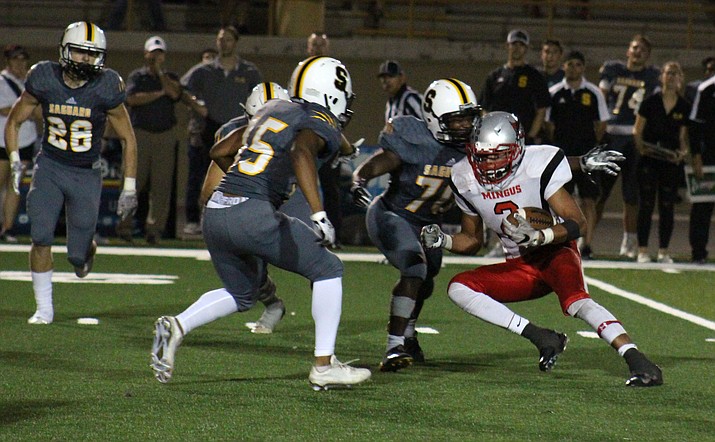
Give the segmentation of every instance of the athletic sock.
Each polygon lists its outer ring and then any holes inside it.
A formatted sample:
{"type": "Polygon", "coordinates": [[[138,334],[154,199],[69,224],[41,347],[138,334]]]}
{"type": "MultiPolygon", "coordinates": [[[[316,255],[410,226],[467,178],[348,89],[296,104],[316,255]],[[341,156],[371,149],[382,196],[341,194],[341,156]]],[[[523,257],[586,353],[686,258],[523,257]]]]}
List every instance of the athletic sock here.
{"type": "Polygon", "coordinates": [[[34,296],[37,304],[37,312],[45,319],[52,321],[53,319],[53,293],[52,280],[53,270],[45,272],[31,272],[34,296]]]}

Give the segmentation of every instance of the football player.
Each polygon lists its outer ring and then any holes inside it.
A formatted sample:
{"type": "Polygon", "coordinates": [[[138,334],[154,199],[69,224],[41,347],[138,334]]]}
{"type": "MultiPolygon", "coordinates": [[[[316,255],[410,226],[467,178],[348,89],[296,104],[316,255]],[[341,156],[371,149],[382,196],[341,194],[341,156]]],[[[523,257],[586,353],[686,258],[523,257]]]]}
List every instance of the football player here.
{"type": "MultiPolygon", "coordinates": [[[[226,172],[234,162],[240,148],[243,144],[243,136],[249,120],[268,100],[275,99],[290,100],[290,96],[286,90],[276,83],[270,82],[264,82],[254,87],[245,104],[245,113],[232,119],[220,127],[215,134],[215,143],[210,152],[212,159],[201,190],[200,205],[205,206],[226,172]]],[[[285,314],[285,308],[283,300],[275,295],[276,287],[266,272],[266,280],[260,287],[258,300],[265,305],[265,309],[261,317],[250,331],[254,333],[267,334],[272,333],[275,327],[285,314]]]]}
{"type": "Polygon", "coordinates": [[[353,175],[352,191],[356,205],[367,208],[366,223],[369,237],[392,265],[400,271],[400,278],[392,290],[386,351],[380,366],[381,371],[396,371],[411,365],[413,361],[424,362],[424,356],[416,336],[415,325],[425,300],[431,296],[434,286],[434,277],[438,274],[442,259],[442,249],[424,250],[418,238],[422,226],[442,222],[442,215],[452,204],[449,180],[451,166],[464,157],[473,122],[479,113],[476,97],[470,86],[457,79],[450,78],[433,81],[425,92],[421,107],[422,119],[411,116],[401,116],[390,119],[379,136],[380,151],[358,166],[353,175]],[[382,194],[373,200],[364,186],[373,178],[390,173],[390,184],[382,194]]]}
{"type": "MultiPolygon", "coordinates": [[[[651,44],[649,39],[642,35],[635,35],[631,40],[626,54],[628,62],[614,61],[606,61],[600,69],[600,77],[599,87],[606,98],[610,116],[606,131],[609,138],[609,148],[623,153],[626,159],[623,164],[622,183],[624,233],[620,249],[620,255],[635,259],[637,250],[637,228],[638,194],[637,166],[638,158],[632,134],[638,109],[645,98],[651,95],[659,85],[659,68],[647,65],[651,51],[651,44]]],[[[597,220],[601,220],[606,202],[618,177],[604,177],[601,182],[601,194],[597,202],[597,220]]]]}
{"type": "Polygon", "coordinates": [[[474,254],[483,246],[483,223],[499,237],[506,250],[506,262],[484,266],[458,274],[449,282],[448,293],[451,300],[469,314],[529,339],[539,349],[539,370],[550,371],[561,353],[565,350],[568,340],[565,334],[538,326],[510,310],[503,303],[532,300],[555,291],[564,314],[581,319],[589,325],[624,358],[631,372],[626,385],[638,387],[658,386],[664,382],[661,369],[640,352],[616,317],[592,299],[586,289],[576,240],[586,228],[586,220],[574,199],[563,186],[571,179],[571,172],[563,151],[554,146],[542,145],[524,147],[524,131],[516,117],[506,112],[493,112],[486,115],[475,125],[466,157],[452,167],[451,185],[457,204],[463,212],[460,232],[454,235],[444,234],[436,223],[422,228],[421,239],[426,248],[441,248],[462,254],[474,254]],[[526,207],[539,207],[550,211],[559,221],[552,227],[537,231],[522,217],[516,214],[517,226],[507,221],[508,215],[526,207]]]}
{"type": "MultiPolygon", "coordinates": [[[[5,133],[6,144],[15,172],[19,160],[17,153],[17,138],[19,125],[30,117],[35,107],[40,106],[45,124],[41,149],[37,157],[32,184],[27,199],[27,209],[31,224],[31,238],[30,265],[37,310],[27,323],[34,324],[50,324],[53,320],[52,284],[53,262],[51,250],[55,230],[62,208],[66,210],[68,259],[73,266],[78,277],[83,278],[90,272],[97,246],[93,239],[98,217],[102,185],[100,158],[102,136],[108,123],[124,143],[124,185],[118,201],[117,214],[123,217],[131,216],[136,208],[136,140],[124,102],[126,97],[123,80],[115,71],[104,67],[106,55],[106,39],[103,30],[91,22],[77,22],[69,25],[64,32],[59,45],[59,63],[47,61],[36,63],[27,75],[26,89],[13,106],[8,117],[5,133]]],[[[18,192],[20,173],[13,175],[18,192]]]]}
{"type": "Polygon", "coordinates": [[[160,382],[170,381],[174,370],[175,352],[185,336],[195,328],[236,312],[246,311],[254,306],[266,277],[268,263],[304,276],[312,285],[312,312],[315,323],[315,360],[308,379],[315,390],[326,389],[334,385],[349,386],[368,380],[371,374],[368,369],[354,368],[337,360],[334,351],[342,304],[342,261],[325,248],[335,242],[335,232],[323,209],[318,190],[317,168],[326,161],[333,161],[337,155],[352,155],[353,148],[340,134],[352,114],[350,107],[353,97],[351,76],[342,62],[330,57],[318,56],[301,61],[293,72],[289,89],[293,101],[273,100],[266,103],[250,121],[244,135],[245,144],[208,202],[204,212],[204,236],[212,261],[225,287],[205,293],[193,304],[177,316],[162,316],[156,320],[151,366],[160,382]],[[311,210],[312,227],[279,211],[278,207],[291,193],[297,181],[311,210]]]}

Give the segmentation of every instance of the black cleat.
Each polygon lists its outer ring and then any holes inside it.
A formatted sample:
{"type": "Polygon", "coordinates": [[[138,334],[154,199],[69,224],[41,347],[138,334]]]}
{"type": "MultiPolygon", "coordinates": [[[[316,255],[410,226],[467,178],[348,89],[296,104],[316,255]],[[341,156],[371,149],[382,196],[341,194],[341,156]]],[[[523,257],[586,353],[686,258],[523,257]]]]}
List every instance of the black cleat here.
{"type": "Polygon", "coordinates": [[[423,351],[420,346],[417,337],[409,337],[405,339],[404,348],[405,352],[411,356],[415,362],[421,363],[425,362],[425,357],[423,351]]]}
{"type": "Polygon", "coordinates": [[[380,371],[385,372],[395,372],[401,369],[409,367],[414,361],[412,356],[406,352],[403,345],[399,345],[387,351],[379,367],[380,371]]]}
{"type": "Polygon", "coordinates": [[[551,371],[559,355],[565,350],[569,340],[566,334],[561,333],[551,330],[545,330],[548,334],[548,336],[544,336],[541,342],[538,346],[540,354],[539,365],[539,370],[546,372],[551,371]]]}
{"type": "Polygon", "coordinates": [[[653,363],[641,352],[634,348],[628,350],[624,356],[629,367],[631,376],[625,383],[626,386],[635,387],[650,387],[662,385],[663,381],[662,370],[657,365],[653,363]]]}

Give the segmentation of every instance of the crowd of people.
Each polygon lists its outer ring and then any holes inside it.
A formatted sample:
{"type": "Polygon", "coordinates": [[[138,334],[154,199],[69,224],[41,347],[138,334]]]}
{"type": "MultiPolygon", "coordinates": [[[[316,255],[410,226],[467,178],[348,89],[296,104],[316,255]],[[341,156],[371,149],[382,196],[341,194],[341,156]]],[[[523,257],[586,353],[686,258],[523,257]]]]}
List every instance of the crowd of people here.
{"type": "MultiPolygon", "coordinates": [[[[392,372],[426,360],[415,326],[425,302],[432,294],[444,251],[476,255],[491,239],[505,261],[456,275],[449,284],[449,298],[467,313],[529,339],[539,351],[539,369],[549,372],[569,341],[565,334],[537,326],[502,304],[533,299],[555,292],[564,314],[583,320],[624,358],[631,372],[626,385],[642,387],[663,384],[662,370],[640,352],[616,317],[588,295],[580,261],[593,258],[592,239],[617,176],[622,176],[624,211],[621,256],[649,263],[648,239],[657,196],[659,219],[658,263],[672,263],[668,249],[684,162],[690,154],[694,178],[703,179],[707,166],[715,165],[715,76],[692,86],[693,103],[686,98],[682,68],[673,60],[660,69],[648,63],[652,48],[647,36],[635,35],[629,43],[625,62],[607,61],[601,67],[598,86],[585,78],[586,57],[576,49],[565,54],[559,40],[543,41],[540,69],[528,64],[529,32],[516,28],[506,35],[507,62],[488,74],[478,95],[465,81],[448,77],[435,79],[423,94],[408,85],[406,73],[397,60],[384,60],[376,74],[387,97],[384,126],[378,138],[379,150],[353,170],[350,191],[355,205],[363,209],[369,238],[400,274],[391,292],[386,348],[379,370],[392,372]],[[539,207],[553,215],[552,227],[536,229],[524,215],[526,207],[539,207]],[[389,174],[389,186],[374,198],[366,188],[369,180],[389,174]],[[460,229],[452,234],[442,229],[446,215],[456,213],[460,229]]],[[[203,294],[182,313],[157,318],[151,365],[157,379],[166,383],[174,376],[176,351],[189,331],[231,314],[250,310],[259,300],[266,308],[254,332],[271,333],[286,312],[267,271],[268,263],[301,275],[311,282],[316,356],[308,378],[315,389],[357,384],[370,378],[370,370],[344,365],[334,355],[342,301],[343,262],[329,250],[340,247],[341,208],[339,181],[341,163],[358,155],[360,142],[350,143],[342,133],[352,114],[353,88],[348,66],[330,55],[329,37],[320,31],[307,36],[306,59],[297,64],[287,88],[265,80],[257,66],[238,55],[239,30],[232,26],[221,26],[215,43],[183,77],[163,69],[169,47],[161,36],[151,36],[144,44],[144,65],[129,74],[126,87],[118,74],[104,65],[107,43],[103,30],[90,22],[78,22],[67,26],[60,41],[60,62],[42,61],[27,70],[29,53],[17,44],[5,47],[6,68],[0,74],[0,122],[4,127],[0,187],[6,192],[2,238],[10,242],[23,170],[35,163],[26,209],[31,220],[30,270],[37,309],[27,323],[47,325],[53,322],[51,250],[60,213],[66,211],[68,259],[81,279],[91,271],[98,244],[94,241],[102,187],[100,155],[107,128],[122,142],[123,183],[117,206],[119,238],[133,242],[139,194],[148,193],[149,208],[143,228],[147,244],[156,244],[165,235],[179,141],[172,134],[177,122],[175,104],[182,103],[193,113],[187,132],[189,169],[186,193],[186,234],[203,236],[223,287],[203,294]],[[306,217],[295,216],[288,204],[298,199],[306,217]]],[[[705,263],[713,202],[692,204],[690,237],[693,263],[705,263]]],[[[712,75],[713,58],[707,58],[702,67],[712,75]]]]}

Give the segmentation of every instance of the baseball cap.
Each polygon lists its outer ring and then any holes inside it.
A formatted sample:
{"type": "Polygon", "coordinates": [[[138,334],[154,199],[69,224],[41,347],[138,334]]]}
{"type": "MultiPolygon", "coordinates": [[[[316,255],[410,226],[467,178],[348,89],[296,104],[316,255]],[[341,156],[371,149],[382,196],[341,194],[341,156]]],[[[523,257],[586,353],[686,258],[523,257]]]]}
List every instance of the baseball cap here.
{"type": "Polygon", "coordinates": [[[3,53],[6,59],[10,59],[21,56],[24,56],[24,58],[29,59],[29,54],[27,50],[23,47],[19,45],[13,44],[8,44],[4,49],[3,53]]]}
{"type": "Polygon", "coordinates": [[[161,37],[157,36],[153,36],[146,40],[144,47],[145,52],[151,52],[155,50],[161,50],[166,52],[166,43],[161,37]]]}
{"type": "Polygon", "coordinates": [[[381,64],[379,69],[378,78],[384,75],[391,76],[395,76],[402,75],[403,71],[400,65],[397,61],[391,60],[387,60],[381,64]]]}
{"type": "Polygon", "coordinates": [[[518,29],[514,29],[509,32],[507,38],[507,43],[511,43],[520,42],[528,46],[530,41],[528,33],[524,30],[518,29]]]}
{"type": "Polygon", "coordinates": [[[585,64],[585,59],[584,54],[579,51],[575,51],[575,50],[568,53],[564,60],[566,61],[575,59],[580,61],[585,64]]]}

